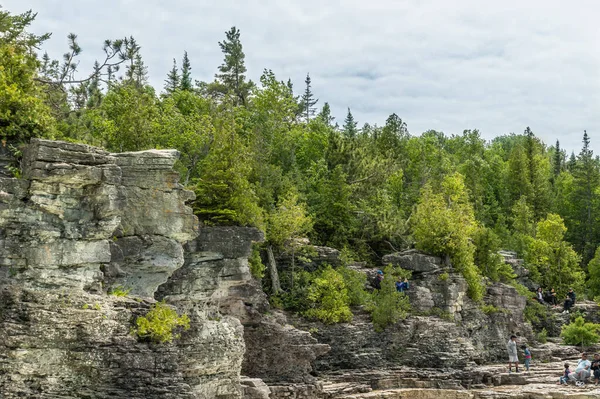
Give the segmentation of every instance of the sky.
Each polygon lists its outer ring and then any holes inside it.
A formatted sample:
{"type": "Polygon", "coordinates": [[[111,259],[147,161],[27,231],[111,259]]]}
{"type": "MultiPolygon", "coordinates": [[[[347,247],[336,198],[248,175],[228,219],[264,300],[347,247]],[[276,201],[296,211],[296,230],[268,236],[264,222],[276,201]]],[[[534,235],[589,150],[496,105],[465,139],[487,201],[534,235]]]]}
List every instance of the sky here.
{"type": "Polygon", "coordinates": [[[265,68],[271,69],[280,80],[292,79],[296,92],[302,91],[306,74],[310,73],[313,91],[321,106],[326,100],[341,125],[349,107],[360,126],[365,123],[383,125],[388,115],[395,112],[406,122],[411,133],[416,135],[431,129],[459,135],[465,129],[479,129],[485,139],[513,132],[521,134],[527,125],[549,146],[559,139],[562,148],[579,153],[584,128],[589,133],[595,154],[600,154],[600,31],[597,18],[600,13],[600,2],[593,0],[505,0],[501,1],[443,0],[302,0],[173,0],[169,1],[151,0],[2,0],[2,7],[15,14],[31,9],[39,14],[31,29],[37,33],[52,32],[52,37],[43,47],[52,58],[59,58],[67,49],[67,33],[76,33],[83,51],[80,58],[81,74],[91,70],[94,60],[102,58],[103,40],[132,36],[141,44],[143,58],[149,69],[151,84],[160,90],[174,58],[180,63],[184,51],[188,51],[194,80],[212,80],[223,58],[218,44],[232,25],[240,29],[249,77],[256,82],[265,68]]]}

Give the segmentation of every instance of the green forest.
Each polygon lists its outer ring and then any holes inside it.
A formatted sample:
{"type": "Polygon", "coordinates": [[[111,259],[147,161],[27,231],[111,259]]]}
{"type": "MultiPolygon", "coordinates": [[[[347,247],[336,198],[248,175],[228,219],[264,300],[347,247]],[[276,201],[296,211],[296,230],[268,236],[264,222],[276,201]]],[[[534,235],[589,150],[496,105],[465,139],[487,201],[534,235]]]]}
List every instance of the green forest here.
{"type": "Polygon", "coordinates": [[[8,167],[14,176],[21,174],[18,162],[22,146],[35,137],[71,141],[103,147],[112,152],[136,151],[154,148],[176,148],[182,155],[177,165],[182,184],[197,194],[192,208],[204,224],[255,226],[265,231],[268,246],[281,249],[297,238],[309,238],[313,244],[336,247],[352,259],[378,264],[383,255],[412,247],[448,259],[467,278],[471,298],[482,299],[486,281],[514,281],[514,274],[498,254],[499,249],[516,251],[537,282],[546,288],[555,287],[562,297],[570,287],[590,298],[600,298],[600,220],[600,160],[591,152],[589,135],[582,131],[582,147],[578,153],[565,153],[558,141],[544,144],[530,127],[522,126],[523,133],[510,133],[487,141],[476,128],[449,135],[438,131],[410,132],[407,123],[394,112],[382,126],[356,121],[350,108],[342,121],[332,117],[329,104],[319,96],[308,73],[304,82],[292,82],[265,68],[258,82],[248,79],[241,32],[233,26],[214,47],[223,54],[222,65],[215,65],[214,81],[195,80],[194,67],[186,52],[176,59],[161,88],[149,85],[142,47],[133,37],[99,42],[105,56],[86,69],[77,62],[81,49],[74,34],[70,35],[63,59],[54,60],[44,53],[44,43],[50,36],[29,33],[36,13],[13,14],[0,8],[0,136],[3,148],[13,153],[18,161],[8,167]]]}

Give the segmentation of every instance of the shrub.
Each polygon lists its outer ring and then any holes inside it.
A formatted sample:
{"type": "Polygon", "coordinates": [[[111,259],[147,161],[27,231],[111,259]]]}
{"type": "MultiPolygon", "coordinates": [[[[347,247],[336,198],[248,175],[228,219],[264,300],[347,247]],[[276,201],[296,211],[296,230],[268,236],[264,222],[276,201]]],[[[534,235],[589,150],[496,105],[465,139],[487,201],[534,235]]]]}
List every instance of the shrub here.
{"type": "Polygon", "coordinates": [[[566,344],[586,346],[600,342],[600,324],[591,323],[585,322],[584,317],[577,317],[577,319],[569,324],[562,327],[561,336],[566,344]]]}
{"type": "Polygon", "coordinates": [[[160,302],[153,305],[151,309],[145,316],[141,316],[136,319],[136,327],[133,332],[141,339],[159,343],[171,342],[174,338],[178,338],[180,334],[172,334],[176,328],[181,327],[185,330],[189,329],[190,325],[190,321],[187,315],[179,316],[176,311],[163,302],[160,302]]]}
{"type": "Polygon", "coordinates": [[[537,341],[543,344],[547,342],[547,338],[548,334],[547,330],[544,327],[537,335],[537,341]]]}
{"type": "Polygon", "coordinates": [[[379,332],[383,331],[386,327],[406,318],[410,309],[408,297],[403,293],[398,292],[395,287],[393,276],[393,267],[387,266],[384,271],[385,278],[382,282],[380,290],[376,290],[372,295],[372,300],[368,307],[370,311],[375,330],[379,332]]]}
{"type": "Polygon", "coordinates": [[[127,289],[122,286],[115,286],[114,288],[113,286],[109,292],[110,295],[112,295],[120,297],[126,297],[129,293],[131,291],[130,287],[129,289],[127,289]]]}
{"type": "Polygon", "coordinates": [[[548,309],[543,305],[537,302],[529,301],[526,305],[524,310],[524,314],[525,320],[531,323],[540,323],[547,318],[548,309]]]}
{"type": "Polygon", "coordinates": [[[504,309],[501,309],[495,306],[490,304],[486,304],[481,307],[481,309],[484,313],[488,315],[497,313],[501,313],[505,311],[504,309]]]}
{"type": "Polygon", "coordinates": [[[358,306],[365,305],[368,301],[370,297],[369,293],[364,289],[367,281],[365,274],[342,266],[341,268],[337,269],[342,276],[348,292],[350,306],[358,306]]]}
{"type": "Polygon", "coordinates": [[[312,302],[312,307],[303,313],[306,317],[315,318],[328,324],[351,321],[353,316],[349,306],[350,304],[350,299],[343,276],[329,265],[320,271],[317,277],[313,280],[308,288],[308,300],[312,302]]]}
{"type": "Polygon", "coordinates": [[[533,297],[533,292],[523,285],[513,280],[508,284],[510,285],[516,289],[519,295],[524,296],[529,299],[529,298],[533,297]]]}
{"type": "Polygon", "coordinates": [[[248,260],[250,269],[252,276],[259,280],[263,278],[265,274],[266,266],[262,262],[260,255],[260,248],[258,244],[253,244],[251,254],[248,260]]]}
{"type": "Polygon", "coordinates": [[[444,272],[438,276],[439,280],[442,281],[447,281],[449,278],[449,274],[448,272],[444,272]]]}

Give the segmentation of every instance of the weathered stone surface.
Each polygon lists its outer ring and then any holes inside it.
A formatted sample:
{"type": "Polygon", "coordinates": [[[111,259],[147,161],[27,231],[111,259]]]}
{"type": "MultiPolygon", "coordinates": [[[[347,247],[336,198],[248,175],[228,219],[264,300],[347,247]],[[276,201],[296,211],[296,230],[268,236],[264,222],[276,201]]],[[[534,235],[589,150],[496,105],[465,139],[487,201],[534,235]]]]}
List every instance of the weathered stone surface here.
{"type": "Polygon", "coordinates": [[[420,273],[426,273],[439,271],[440,269],[444,268],[441,258],[428,255],[419,252],[415,250],[409,250],[407,251],[385,255],[382,259],[382,264],[390,264],[401,267],[405,269],[420,273]]]}
{"type": "MultiPolygon", "coordinates": [[[[225,315],[212,321],[192,313],[191,327],[172,343],[158,345],[139,341],[130,331],[136,318],[148,312],[155,292],[184,262],[182,243],[197,236],[197,220],[184,202],[194,197],[178,184],[177,176],[171,169],[177,155],[174,151],[153,151],[115,155],[90,146],[33,139],[24,156],[24,180],[0,178],[0,336],[0,395],[4,398],[28,397],[43,398],[127,398],[135,399],[168,398],[210,398],[233,399],[242,397],[239,375],[244,352],[243,327],[237,319],[225,315]],[[120,298],[106,294],[106,289],[117,285],[129,290],[133,298],[120,298]]],[[[162,290],[166,297],[172,294],[167,290],[162,290]]]]}
{"type": "Polygon", "coordinates": [[[246,347],[242,371],[246,376],[260,378],[266,381],[311,381],[312,362],[321,354],[329,350],[328,345],[320,344],[307,332],[298,330],[285,322],[285,316],[275,317],[264,314],[270,308],[266,296],[250,273],[247,258],[250,254],[252,243],[261,241],[265,238],[257,229],[231,226],[223,227],[201,227],[199,236],[185,246],[185,264],[157,291],[157,297],[176,304],[181,308],[195,314],[216,317],[213,310],[218,309],[220,313],[235,317],[241,321],[244,326],[244,336],[246,347]]]}

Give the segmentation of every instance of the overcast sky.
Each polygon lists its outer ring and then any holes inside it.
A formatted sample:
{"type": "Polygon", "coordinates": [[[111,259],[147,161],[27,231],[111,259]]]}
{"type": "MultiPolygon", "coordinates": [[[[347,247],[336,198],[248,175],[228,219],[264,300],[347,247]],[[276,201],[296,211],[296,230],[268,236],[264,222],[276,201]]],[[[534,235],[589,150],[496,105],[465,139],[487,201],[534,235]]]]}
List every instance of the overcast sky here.
{"type": "Polygon", "coordinates": [[[184,49],[188,51],[194,79],[211,81],[223,57],[217,42],[223,40],[225,31],[235,24],[241,31],[249,77],[256,81],[264,68],[272,69],[280,80],[291,78],[297,91],[301,91],[306,73],[310,72],[319,105],[327,100],[341,125],[349,106],[358,123],[383,124],[388,115],[395,112],[406,121],[412,135],[432,128],[452,135],[476,127],[487,138],[512,132],[521,133],[527,125],[549,145],[559,139],[564,149],[579,151],[584,128],[590,135],[595,153],[600,154],[600,28],[598,24],[600,2],[593,0],[505,0],[501,1],[463,0],[345,0],[218,0],[120,0],[2,0],[0,5],[14,13],[32,9],[39,13],[32,31],[54,33],[44,47],[54,59],[67,50],[66,34],[76,32],[82,47],[81,70],[88,70],[101,54],[102,40],[133,35],[142,46],[142,55],[149,68],[151,84],[160,89],[174,57],[180,62],[184,49]]]}

